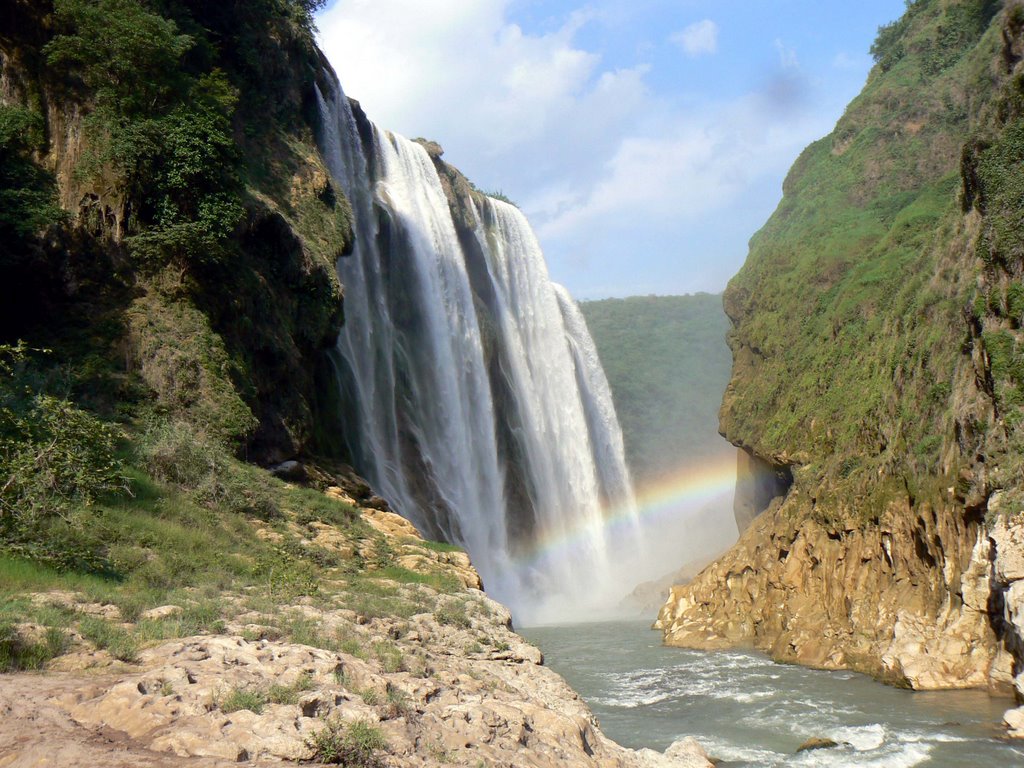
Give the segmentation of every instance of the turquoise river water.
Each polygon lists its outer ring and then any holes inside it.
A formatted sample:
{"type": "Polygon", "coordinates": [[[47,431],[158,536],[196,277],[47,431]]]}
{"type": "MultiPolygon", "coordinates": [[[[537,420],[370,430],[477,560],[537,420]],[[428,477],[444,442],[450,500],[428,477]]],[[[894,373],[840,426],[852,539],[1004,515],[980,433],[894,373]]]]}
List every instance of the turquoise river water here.
{"type": "Polygon", "coordinates": [[[1024,767],[1024,745],[1005,741],[999,722],[1012,700],[993,698],[983,692],[913,692],[887,687],[863,675],[845,672],[828,672],[775,663],[755,652],[698,652],[661,646],[661,635],[641,622],[610,622],[581,625],[536,627],[518,630],[543,650],[546,664],[566,678],[592,708],[607,735],[627,747],[663,750],[680,736],[695,736],[723,768],[772,768],[783,766],[910,768],[1001,768],[1024,767]],[[830,738],[844,746],[795,754],[799,746],[810,737],[830,738]]]}

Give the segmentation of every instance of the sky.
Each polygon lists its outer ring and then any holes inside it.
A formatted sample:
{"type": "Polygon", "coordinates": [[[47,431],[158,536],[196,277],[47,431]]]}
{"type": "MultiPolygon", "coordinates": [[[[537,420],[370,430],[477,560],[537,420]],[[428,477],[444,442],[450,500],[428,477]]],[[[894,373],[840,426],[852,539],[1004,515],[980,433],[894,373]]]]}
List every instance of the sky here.
{"type": "Polygon", "coordinates": [[[318,18],[320,41],[348,96],[358,100],[376,125],[409,136],[430,138],[445,147],[445,160],[460,169],[482,190],[503,192],[525,212],[539,236],[553,278],[579,299],[721,291],[746,258],[748,240],[778,205],[784,174],[805,146],[830,132],[849,101],[861,90],[872,63],[868,51],[879,26],[900,16],[905,0],[591,0],[332,0],[318,18]]]}

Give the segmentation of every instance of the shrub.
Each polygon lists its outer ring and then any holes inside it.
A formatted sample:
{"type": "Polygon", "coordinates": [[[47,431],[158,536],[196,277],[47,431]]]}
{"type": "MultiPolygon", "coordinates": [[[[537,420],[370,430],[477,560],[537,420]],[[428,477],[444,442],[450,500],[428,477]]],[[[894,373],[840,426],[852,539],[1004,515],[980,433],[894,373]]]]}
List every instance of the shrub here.
{"type": "Polygon", "coordinates": [[[40,115],[20,107],[0,105],[0,264],[16,257],[18,244],[64,218],[64,213],[57,203],[56,188],[53,178],[32,161],[31,151],[42,144],[43,122],[40,115]]]}
{"type": "Polygon", "coordinates": [[[389,685],[387,689],[384,716],[386,719],[390,719],[407,716],[414,710],[408,696],[402,691],[389,685]]]}
{"type": "Polygon", "coordinates": [[[403,653],[397,646],[387,640],[374,642],[372,646],[374,655],[380,664],[384,672],[391,673],[403,671],[405,667],[403,653]]]}
{"type": "Polygon", "coordinates": [[[464,629],[468,629],[472,626],[472,622],[466,611],[466,607],[462,602],[451,601],[435,610],[434,617],[439,623],[464,629]]]}
{"type": "Polygon", "coordinates": [[[27,638],[12,623],[2,623],[0,627],[0,673],[40,669],[50,660],[65,652],[68,645],[67,635],[60,628],[48,627],[42,640],[34,640],[27,638]]]}
{"type": "Polygon", "coordinates": [[[104,495],[128,491],[128,478],[116,452],[120,431],[64,399],[43,392],[39,374],[27,364],[28,348],[20,342],[18,346],[0,345],[0,532],[4,548],[16,554],[65,568],[79,566],[101,568],[104,564],[101,552],[88,532],[75,525],[77,513],[104,495]]]}
{"type": "Polygon", "coordinates": [[[114,169],[120,176],[137,216],[132,224],[142,230],[129,239],[142,259],[168,261],[180,256],[193,262],[217,258],[225,252],[225,243],[242,217],[238,171],[239,155],[230,129],[237,96],[222,72],[216,69],[195,75],[189,72],[183,59],[196,47],[196,39],[181,32],[175,22],[149,10],[137,0],[54,0],[54,14],[58,32],[44,49],[49,64],[79,78],[93,95],[93,110],[85,122],[91,145],[81,170],[98,175],[102,169],[114,169]]]}
{"type": "Polygon", "coordinates": [[[300,693],[306,691],[311,690],[314,686],[313,676],[308,673],[304,673],[299,676],[295,682],[288,686],[277,684],[271,685],[266,694],[266,700],[270,703],[279,704],[294,705],[298,703],[300,693]]]}
{"type": "Polygon", "coordinates": [[[312,759],[323,763],[344,765],[348,768],[382,768],[385,764],[378,753],[388,747],[380,728],[364,721],[355,721],[347,724],[335,718],[326,721],[322,729],[314,733],[306,744],[313,750],[312,759]]]}
{"type": "Polygon", "coordinates": [[[195,490],[208,481],[210,476],[224,473],[227,459],[223,448],[184,421],[173,421],[159,424],[148,431],[143,439],[140,451],[146,470],[156,479],[176,485],[186,490],[195,490]]]}
{"type": "Polygon", "coordinates": [[[143,439],[140,454],[146,469],[156,478],[190,492],[191,497],[200,504],[209,508],[218,508],[263,519],[278,517],[280,513],[270,486],[271,481],[262,472],[242,465],[231,458],[224,446],[184,421],[172,421],[159,424],[149,430],[143,439]]]}

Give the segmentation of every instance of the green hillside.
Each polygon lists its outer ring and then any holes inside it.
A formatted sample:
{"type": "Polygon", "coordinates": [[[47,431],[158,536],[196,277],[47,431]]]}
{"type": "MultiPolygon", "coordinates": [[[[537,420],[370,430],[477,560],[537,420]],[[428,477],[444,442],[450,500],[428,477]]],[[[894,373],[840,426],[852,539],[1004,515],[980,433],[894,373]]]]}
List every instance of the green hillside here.
{"type": "MultiPolygon", "coordinates": [[[[722,413],[722,427],[732,439],[774,464],[804,466],[805,472],[851,488],[841,494],[846,498],[886,492],[877,479],[905,475],[914,479],[944,471],[943,448],[952,436],[956,369],[966,335],[962,309],[972,301],[975,275],[964,256],[974,236],[962,217],[970,202],[961,194],[961,147],[991,116],[999,74],[993,65],[1003,44],[998,23],[990,25],[999,3],[914,0],[900,20],[882,29],[873,49],[878,65],[831,135],[811,145],[796,162],[785,181],[783,201],[763,229],[752,238],[750,257],[724,293],[726,310],[737,326],[732,341],[737,364],[722,413]]],[[[882,500],[856,502],[869,517],[882,500]]]]}
{"type": "Polygon", "coordinates": [[[581,306],[609,381],[624,436],[628,462],[638,486],[643,487],[685,468],[718,456],[731,454],[735,450],[718,435],[718,409],[730,374],[731,356],[724,340],[730,324],[722,309],[721,296],[702,293],[683,296],[651,296],[583,302],[581,306]]]}

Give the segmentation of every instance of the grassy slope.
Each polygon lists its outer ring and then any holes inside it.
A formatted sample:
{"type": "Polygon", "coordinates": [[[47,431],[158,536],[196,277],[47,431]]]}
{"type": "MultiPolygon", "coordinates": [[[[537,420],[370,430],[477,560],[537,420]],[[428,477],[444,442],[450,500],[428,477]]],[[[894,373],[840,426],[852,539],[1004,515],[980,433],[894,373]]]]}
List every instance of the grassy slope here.
{"type": "MultiPolygon", "coordinates": [[[[831,135],[810,146],[797,161],[784,184],[784,200],[764,228],[752,239],[750,258],[725,293],[726,310],[738,325],[730,341],[735,357],[733,380],[722,411],[722,425],[731,440],[747,445],[774,462],[803,465],[802,478],[857,490],[885,486],[876,479],[898,476],[901,487],[912,478],[954,471],[943,459],[943,448],[951,442],[954,376],[966,334],[961,312],[973,289],[971,272],[957,263],[969,241],[959,200],[961,147],[984,118],[999,80],[993,65],[1001,45],[999,24],[988,24],[998,5],[979,1],[918,0],[909,4],[906,16],[883,33],[876,45],[880,62],[831,135]]],[[[861,513],[869,517],[877,506],[868,498],[861,513]]]]}
{"type": "Polygon", "coordinates": [[[718,436],[718,410],[729,375],[730,359],[724,340],[729,326],[718,295],[698,294],[686,296],[654,296],[582,302],[581,306],[611,387],[624,437],[628,461],[638,485],[642,487],[681,469],[724,454],[731,454],[733,449],[718,436]]]}
{"type": "Polygon", "coordinates": [[[101,498],[94,504],[73,509],[51,528],[51,550],[86,556],[78,566],[69,558],[56,568],[0,551],[0,672],[43,667],[49,660],[71,650],[95,648],[128,662],[142,646],[171,638],[224,631],[225,622],[246,611],[261,612],[283,639],[329,649],[343,648],[345,638],[328,636],[290,609],[300,603],[349,608],[364,616],[407,616],[436,609],[438,593],[457,594],[462,585],[444,565],[430,566],[430,551],[449,552],[449,545],[408,539],[396,544],[363,522],[356,505],[326,495],[316,488],[335,481],[329,474],[318,474],[313,488],[291,485],[230,457],[215,445],[182,429],[156,437],[128,473],[132,494],[101,498]],[[170,603],[184,610],[173,615],[149,618],[143,612],[170,603]],[[398,565],[398,556],[411,553],[421,556],[415,572],[398,565]],[[68,595],[64,601],[41,597],[55,591],[68,595]]]}

